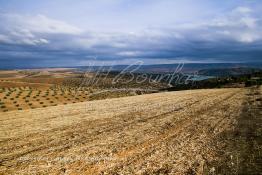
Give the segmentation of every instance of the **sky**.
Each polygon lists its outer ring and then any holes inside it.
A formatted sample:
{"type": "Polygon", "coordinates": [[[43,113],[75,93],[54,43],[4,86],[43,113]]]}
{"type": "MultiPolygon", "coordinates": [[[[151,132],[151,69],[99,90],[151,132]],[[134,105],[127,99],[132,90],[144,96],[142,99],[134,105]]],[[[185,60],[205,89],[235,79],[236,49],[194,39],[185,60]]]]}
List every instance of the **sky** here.
{"type": "Polygon", "coordinates": [[[31,0],[0,0],[0,65],[5,67],[20,66],[86,66],[91,62],[97,65],[106,64],[132,64],[137,61],[142,61],[146,64],[165,64],[182,62],[195,63],[243,62],[262,62],[262,0],[256,0],[131,0],[45,0],[41,1],[31,0]]]}

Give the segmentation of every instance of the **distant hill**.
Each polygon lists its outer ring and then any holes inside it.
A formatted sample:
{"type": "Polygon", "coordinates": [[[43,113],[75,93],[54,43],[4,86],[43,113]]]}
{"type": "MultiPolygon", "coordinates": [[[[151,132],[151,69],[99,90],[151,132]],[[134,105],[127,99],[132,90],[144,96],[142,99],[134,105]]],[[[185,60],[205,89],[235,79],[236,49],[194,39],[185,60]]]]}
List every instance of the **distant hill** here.
{"type": "MultiPolygon", "coordinates": [[[[130,71],[142,73],[169,73],[173,72],[182,73],[194,73],[200,71],[208,72],[206,71],[209,70],[216,70],[221,71],[224,69],[231,69],[248,68],[252,68],[256,69],[257,68],[262,69],[262,62],[258,62],[256,63],[195,63],[173,64],[166,64],[144,65],[123,65],[103,66],[105,65],[98,66],[100,65],[94,66],[79,66],[63,67],[66,68],[73,68],[75,72],[76,71],[84,72],[87,71],[101,71],[99,72],[108,71],[115,71],[117,72],[128,69],[128,71],[130,71]]],[[[43,67],[27,66],[29,65],[23,66],[19,65],[18,67],[4,67],[0,63],[0,69],[6,70],[21,69],[47,69],[47,67],[43,67]]],[[[58,67],[48,67],[51,68],[60,68],[58,67]]],[[[238,69],[237,72],[239,72],[238,69]]]]}
{"type": "Polygon", "coordinates": [[[83,71],[87,70],[96,71],[104,71],[108,70],[113,71],[119,71],[126,70],[131,71],[136,70],[133,72],[154,73],[168,73],[172,72],[183,73],[190,73],[197,72],[201,70],[213,70],[217,69],[222,70],[220,69],[225,69],[240,68],[238,67],[245,68],[262,68],[262,63],[187,63],[183,64],[168,64],[148,65],[131,65],[133,66],[127,65],[115,65],[111,67],[112,66],[97,66],[87,67],[85,66],[75,67],[79,70],[83,71]]]}
{"type": "Polygon", "coordinates": [[[209,76],[223,77],[230,76],[235,76],[242,75],[253,74],[253,73],[262,71],[262,69],[260,68],[251,68],[241,67],[239,68],[223,68],[207,69],[199,70],[198,73],[198,75],[209,76]]]}

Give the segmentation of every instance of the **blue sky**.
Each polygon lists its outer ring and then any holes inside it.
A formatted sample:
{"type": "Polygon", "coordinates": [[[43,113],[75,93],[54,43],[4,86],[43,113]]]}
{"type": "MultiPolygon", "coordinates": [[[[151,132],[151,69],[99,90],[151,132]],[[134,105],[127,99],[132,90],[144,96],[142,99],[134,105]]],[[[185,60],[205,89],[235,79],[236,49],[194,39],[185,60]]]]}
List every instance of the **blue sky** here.
{"type": "Polygon", "coordinates": [[[261,61],[262,51],[262,2],[258,0],[135,0],[46,0],[42,1],[30,0],[0,0],[0,64],[7,66],[14,65],[61,66],[88,65],[91,61],[97,64],[130,64],[137,60],[143,61],[147,64],[157,64],[182,62],[254,62],[261,61]]]}

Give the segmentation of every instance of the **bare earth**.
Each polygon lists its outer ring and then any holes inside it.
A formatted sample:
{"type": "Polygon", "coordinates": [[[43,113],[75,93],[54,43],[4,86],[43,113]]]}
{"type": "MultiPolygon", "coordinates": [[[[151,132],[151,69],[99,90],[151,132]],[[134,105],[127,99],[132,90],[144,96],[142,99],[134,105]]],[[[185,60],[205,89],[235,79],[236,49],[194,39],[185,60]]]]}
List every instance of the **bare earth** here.
{"type": "Polygon", "coordinates": [[[202,174],[207,171],[211,173],[216,170],[212,168],[205,169],[209,163],[219,159],[217,148],[224,143],[215,139],[220,134],[234,129],[237,118],[240,114],[245,95],[246,89],[224,89],[200,90],[160,93],[113,99],[86,102],[66,105],[20,111],[13,111],[0,114],[0,174],[202,174]]]}

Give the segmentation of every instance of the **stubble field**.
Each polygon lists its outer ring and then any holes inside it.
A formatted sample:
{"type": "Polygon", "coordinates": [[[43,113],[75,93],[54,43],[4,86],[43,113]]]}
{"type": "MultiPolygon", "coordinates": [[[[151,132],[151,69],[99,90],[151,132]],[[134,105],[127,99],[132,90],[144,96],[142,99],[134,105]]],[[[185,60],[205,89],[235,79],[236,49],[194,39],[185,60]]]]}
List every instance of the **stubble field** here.
{"type": "Polygon", "coordinates": [[[1,114],[0,139],[0,174],[211,174],[217,172],[216,163],[225,160],[223,151],[226,141],[219,139],[222,134],[236,130],[238,118],[242,112],[242,107],[248,93],[247,89],[241,89],[224,89],[202,90],[157,93],[138,96],[94,101],[58,106],[20,111],[5,112],[1,114]]]}

